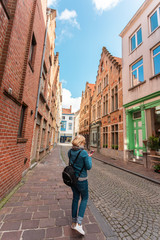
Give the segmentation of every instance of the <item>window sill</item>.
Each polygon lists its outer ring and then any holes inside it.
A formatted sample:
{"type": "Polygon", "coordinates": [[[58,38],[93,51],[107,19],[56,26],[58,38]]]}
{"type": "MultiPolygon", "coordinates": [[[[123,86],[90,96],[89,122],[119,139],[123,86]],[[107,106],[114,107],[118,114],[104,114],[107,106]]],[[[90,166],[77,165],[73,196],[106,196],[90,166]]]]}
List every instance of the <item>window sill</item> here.
{"type": "Polygon", "coordinates": [[[34,72],[33,64],[29,61],[28,63],[32,72],[34,72]]]}
{"type": "Polygon", "coordinates": [[[132,87],[127,90],[130,91],[144,84],[145,82],[146,84],[146,80],[140,83],[135,86],[132,87]]]}
{"type": "Polygon", "coordinates": [[[157,28],[153,30],[154,31],[150,33],[148,37],[149,38],[152,34],[156,33],[154,32],[158,30],[159,28],[160,30],[160,26],[157,27],[157,28]]]}
{"type": "Polygon", "coordinates": [[[5,88],[3,92],[5,96],[6,96],[14,102],[19,106],[21,106],[21,102],[15,97],[13,93],[9,93],[5,88]]]}
{"type": "Polygon", "coordinates": [[[117,111],[119,111],[119,108],[111,112],[110,113],[110,114],[115,113],[117,111]]]}
{"type": "Polygon", "coordinates": [[[134,53],[143,43],[142,41],[134,50],[130,52],[129,57],[132,53],[133,55],[133,51],[134,53]]]}
{"type": "Polygon", "coordinates": [[[105,117],[106,117],[110,114],[106,113],[108,114],[103,115],[102,118],[105,117]]]}
{"type": "Polygon", "coordinates": [[[22,138],[17,138],[17,143],[25,143],[29,140],[28,139],[22,138]]]}
{"type": "Polygon", "coordinates": [[[152,79],[160,77],[160,73],[159,73],[155,75],[150,78],[148,79],[150,80],[154,80],[152,79]]]}

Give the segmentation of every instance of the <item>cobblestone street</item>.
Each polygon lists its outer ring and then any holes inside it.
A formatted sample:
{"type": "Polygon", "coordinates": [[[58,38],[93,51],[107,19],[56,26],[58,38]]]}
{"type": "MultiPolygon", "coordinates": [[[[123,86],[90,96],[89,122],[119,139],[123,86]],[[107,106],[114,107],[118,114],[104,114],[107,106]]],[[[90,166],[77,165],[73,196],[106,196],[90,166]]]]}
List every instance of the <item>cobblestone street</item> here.
{"type": "MultiPolygon", "coordinates": [[[[89,173],[89,177],[90,197],[95,205],[99,211],[104,217],[111,227],[116,234],[119,239],[128,240],[134,239],[141,240],[160,240],[160,189],[159,185],[139,177],[116,168],[108,165],[102,162],[93,159],[93,165],[92,169],[89,173]]],[[[69,148],[63,146],[62,149],[63,157],[66,156],[65,152],[69,148]]]]}

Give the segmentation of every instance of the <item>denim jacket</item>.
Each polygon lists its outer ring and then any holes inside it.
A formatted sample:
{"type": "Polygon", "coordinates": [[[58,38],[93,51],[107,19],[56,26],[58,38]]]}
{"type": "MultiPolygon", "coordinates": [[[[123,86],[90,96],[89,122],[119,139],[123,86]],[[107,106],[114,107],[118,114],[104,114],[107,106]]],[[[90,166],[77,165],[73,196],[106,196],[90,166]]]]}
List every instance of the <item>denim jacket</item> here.
{"type": "Polygon", "coordinates": [[[77,177],[82,168],[83,168],[83,171],[81,173],[80,178],[86,178],[87,176],[87,170],[90,170],[92,167],[92,158],[88,156],[88,154],[86,150],[78,149],[79,150],[70,149],[68,152],[68,156],[70,160],[70,163],[73,163],[75,159],[79,152],[80,150],[81,152],[78,157],[78,159],[77,159],[75,164],[74,165],[75,173],[77,177]],[[84,169],[83,167],[84,165],[84,169]]]}

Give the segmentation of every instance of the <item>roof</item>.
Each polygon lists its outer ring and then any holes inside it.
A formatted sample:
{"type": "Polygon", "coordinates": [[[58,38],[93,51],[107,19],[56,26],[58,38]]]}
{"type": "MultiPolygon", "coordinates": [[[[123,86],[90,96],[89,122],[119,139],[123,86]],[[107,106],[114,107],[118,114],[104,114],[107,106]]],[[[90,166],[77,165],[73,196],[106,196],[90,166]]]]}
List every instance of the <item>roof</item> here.
{"type": "Polygon", "coordinates": [[[122,58],[112,56],[110,52],[108,51],[106,47],[103,47],[102,52],[103,52],[107,55],[109,59],[113,64],[117,66],[121,69],[122,65],[122,58]]]}
{"type": "Polygon", "coordinates": [[[122,65],[122,58],[116,57],[114,57],[119,64],[122,65]]]}
{"type": "Polygon", "coordinates": [[[88,85],[91,90],[91,97],[93,95],[95,84],[88,84],[88,85]]]}
{"type": "Polygon", "coordinates": [[[72,114],[71,111],[71,109],[62,108],[62,114],[72,114]]]}

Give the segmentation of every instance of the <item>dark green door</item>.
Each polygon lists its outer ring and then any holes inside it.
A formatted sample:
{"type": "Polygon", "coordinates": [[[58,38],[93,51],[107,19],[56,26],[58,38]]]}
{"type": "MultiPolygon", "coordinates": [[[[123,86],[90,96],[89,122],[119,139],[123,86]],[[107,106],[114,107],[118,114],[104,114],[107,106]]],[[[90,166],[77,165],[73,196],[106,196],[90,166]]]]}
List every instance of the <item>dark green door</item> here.
{"type": "Polygon", "coordinates": [[[141,116],[140,112],[135,112],[137,113],[133,113],[133,128],[134,134],[133,133],[134,142],[134,155],[136,158],[137,159],[141,158],[143,155],[143,144],[142,129],[142,125],[141,116]]]}

